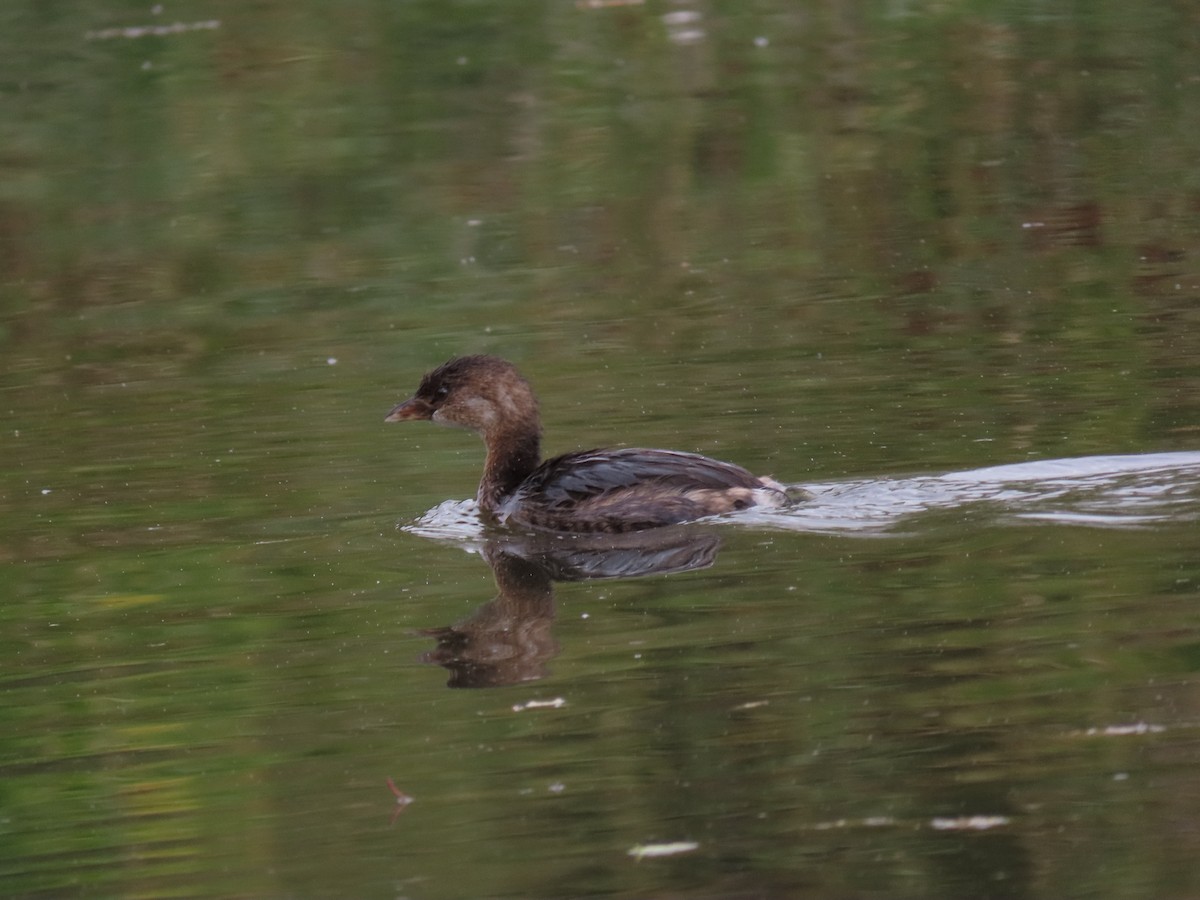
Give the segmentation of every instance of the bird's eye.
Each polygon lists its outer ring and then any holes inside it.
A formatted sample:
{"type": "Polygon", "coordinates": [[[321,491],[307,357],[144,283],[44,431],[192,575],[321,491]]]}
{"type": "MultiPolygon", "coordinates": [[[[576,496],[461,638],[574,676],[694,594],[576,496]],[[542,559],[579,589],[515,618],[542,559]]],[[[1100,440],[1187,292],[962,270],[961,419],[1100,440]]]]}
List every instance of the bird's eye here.
{"type": "Polygon", "coordinates": [[[434,392],[434,400],[441,403],[448,395],[450,390],[448,386],[444,385],[440,385],[434,392]]]}

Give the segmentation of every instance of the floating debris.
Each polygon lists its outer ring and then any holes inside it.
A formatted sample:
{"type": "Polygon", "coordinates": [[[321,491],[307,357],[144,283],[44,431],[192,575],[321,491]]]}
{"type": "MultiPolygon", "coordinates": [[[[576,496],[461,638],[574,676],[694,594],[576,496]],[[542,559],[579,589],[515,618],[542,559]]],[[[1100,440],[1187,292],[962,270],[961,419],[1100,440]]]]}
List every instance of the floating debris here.
{"type": "Polygon", "coordinates": [[[1003,816],[993,816],[978,815],[954,818],[935,818],[930,821],[930,826],[936,830],[987,830],[1009,824],[1010,818],[1003,816]]]}
{"type": "Polygon", "coordinates": [[[667,26],[674,26],[690,24],[698,21],[702,18],[700,13],[692,10],[683,10],[665,13],[661,18],[667,26]]]}
{"type": "Polygon", "coordinates": [[[85,33],[85,40],[133,39],[150,36],[162,37],[195,31],[210,30],[217,30],[221,24],[219,20],[203,20],[191,22],[177,22],[165,25],[153,25],[118,27],[89,31],[85,33]]]}
{"type": "Polygon", "coordinates": [[[387,777],[386,780],[387,785],[395,797],[398,805],[402,806],[406,806],[412,802],[414,798],[400,790],[396,785],[391,777],[387,777]]]}
{"type": "Polygon", "coordinates": [[[1164,726],[1151,724],[1143,722],[1138,722],[1126,725],[1112,725],[1101,728],[1091,727],[1082,733],[1087,736],[1122,736],[1152,734],[1161,733],[1166,730],[1164,726]]]}
{"type": "Polygon", "coordinates": [[[769,700],[760,700],[756,701],[749,701],[733,707],[733,711],[751,710],[769,705],[769,700]]]}
{"type": "Polygon", "coordinates": [[[639,861],[645,858],[653,858],[669,856],[693,851],[699,848],[699,843],[688,841],[640,845],[633,846],[627,853],[639,861]]]}
{"type": "Polygon", "coordinates": [[[512,711],[519,712],[531,709],[546,708],[561,708],[565,706],[567,701],[563,697],[558,697],[551,700],[531,700],[523,704],[516,704],[512,706],[512,711]]]}
{"type": "MultiPolygon", "coordinates": [[[[947,817],[936,817],[928,823],[929,827],[941,831],[964,830],[985,830],[1009,824],[1010,819],[1004,816],[990,815],[976,815],[953,818],[947,817]]],[[[819,822],[812,826],[813,830],[821,831],[862,828],[913,827],[916,823],[909,820],[903,820],[888,816],[883,815],[861,818],[828,820],[819,822]]]]}
{"type": "Polygon", "coordinates": [[[842,819],[819,822],[813,827],[819,831],[863,827],[869,827],[876,828],[897,825],[899,821],[889,816],[875,816],[858,819],[842,819]]]}
{"type": "Polygon", "coordinates": [[[414,798],[400,790],[396,785],[390,776],[386,778],[386,784],[396,798],[396,807],[392,814],[389,824],[389,826],[393,825],[400,814],[407,806],[413,802],[414,798]]]}

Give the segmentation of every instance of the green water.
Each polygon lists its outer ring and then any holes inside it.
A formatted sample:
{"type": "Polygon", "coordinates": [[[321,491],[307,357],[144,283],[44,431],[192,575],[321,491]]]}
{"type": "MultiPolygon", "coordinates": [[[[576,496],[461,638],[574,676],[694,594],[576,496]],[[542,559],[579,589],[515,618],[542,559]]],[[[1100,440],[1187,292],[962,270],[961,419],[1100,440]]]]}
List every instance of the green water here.
{"type": "Polygon", "coordinates": [[[5,3],[0,19],[0,895],[17,897],[760,898],[1189,898],[1199,893],[1200,571],[1200,19],[1191,4],[751,4],[395,3],[5,3]],[[471,434],[381,421],[429,367],[464,351],[511,357],[539,390],[550,452],[617,443],[698,451],[818,489],[818,501],[788,517],[701,526],[684,541],[714,542],[700,568],[622,579],[560,581],[469,528],[412,526],[436,504],[472,496],[483,450],[471,434]],[[1152,473],[1094,461],[1162,453],[1152,473]],[[1046,465],[997,479],[982,467],[1046,465]]]}

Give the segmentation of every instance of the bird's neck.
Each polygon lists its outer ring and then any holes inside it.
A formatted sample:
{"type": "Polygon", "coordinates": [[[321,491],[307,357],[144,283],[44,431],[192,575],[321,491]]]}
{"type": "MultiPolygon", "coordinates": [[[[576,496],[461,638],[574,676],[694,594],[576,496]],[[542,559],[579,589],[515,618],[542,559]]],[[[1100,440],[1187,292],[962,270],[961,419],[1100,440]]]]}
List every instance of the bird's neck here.
{"type": "Polygon", "coordinates": [[[539,429],[536,423],[528,423],[523,427],[486,434],[487,457],[477,497],[480,507],[491,514],[536,469],[540,461],[540,440],[539,429]]]}

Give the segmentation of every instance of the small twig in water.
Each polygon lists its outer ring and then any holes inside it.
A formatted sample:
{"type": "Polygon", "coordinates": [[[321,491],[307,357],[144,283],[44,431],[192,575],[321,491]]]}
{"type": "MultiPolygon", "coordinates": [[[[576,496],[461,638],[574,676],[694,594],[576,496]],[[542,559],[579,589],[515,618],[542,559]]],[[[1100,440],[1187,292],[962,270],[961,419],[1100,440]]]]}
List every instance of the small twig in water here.
{"type": "Polygon", "coordinates": [[[396,785],[390,775],[386,780],[387,785],[396,799],[396,808],[393,813],[389,822],[389,827],[394,824],[401,812],[412,802],[414,798],[400,790],[396,785]]]}

